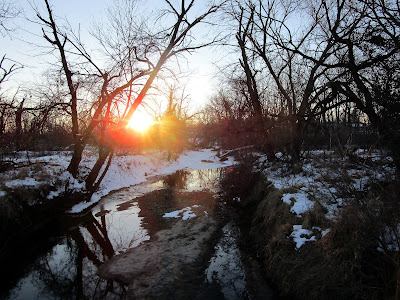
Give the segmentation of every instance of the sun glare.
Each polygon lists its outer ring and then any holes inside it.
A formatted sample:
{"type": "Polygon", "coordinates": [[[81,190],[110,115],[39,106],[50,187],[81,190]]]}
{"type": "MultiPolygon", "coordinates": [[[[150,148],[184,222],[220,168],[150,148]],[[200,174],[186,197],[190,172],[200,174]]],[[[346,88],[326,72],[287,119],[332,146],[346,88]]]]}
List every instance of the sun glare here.
{"type": "Polygon", "coordinates": [[[137,131],[142,132],[146,131],[150,126],[154,124],[154,120],[151,116],[144,112],[139,111],[135,111],[131,119],[127,125],[127,127],[131,128],[137,131]]]}

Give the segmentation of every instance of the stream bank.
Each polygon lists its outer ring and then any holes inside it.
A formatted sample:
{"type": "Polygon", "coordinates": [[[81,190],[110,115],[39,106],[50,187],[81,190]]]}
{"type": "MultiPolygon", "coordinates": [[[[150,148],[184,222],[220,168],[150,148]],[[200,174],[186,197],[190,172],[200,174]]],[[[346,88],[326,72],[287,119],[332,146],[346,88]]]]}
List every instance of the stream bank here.
{"type": "Polygon", "coordinates": [[[107,280],[119,281],[128,286],[128,299],[141,299],[146,298],[157,299],[181,299],[190,295],[196,298],[207,299],[205,298],[221,299],[221,293],[218,288],[206,285],[204,281],[204,271],[208,263],[208,259],[212,254],[213,247],[218,237],[220,224],[213,218],[207,214],[196,219],[176,221],[170,228],[162,230],[156,233],[151,242],[144,243],[122,254],[116,256],[109,260],[100,267],[98,271],[99,276],[107,280]]]}
{"type": "MultiPolygon", "coordinates": [[[[242,253],[246,253],[247,266],[252,264],[261,271],[261,275],[265,277],[274,290],[279,292],[278,296],[284,299],[395,299],[394,283],[389,280],[393,278],[394,268],[390,261],[377,249],[378,245],[374,240],[374,236],[366,233],[375,233],[374,224],[363,211],[366,207],[354,206],[347,206],[335,221],[324,218],[327,212],[317,199],[311,208],[299,215],[290,210],[294,204],[283,201],[284,195],[292,195],[297,191],[294,187],[278,189],[264,177],[260,175],[247,197],[244,197],[240,203],[240,219],[242,253]],[[297,239],[293,238],[293,232],[296,227],[303,228],[297,239]],[[329,230],[321,230],[329,225],[329,230]]],[[[255,283],[253,287],[253,294],[259,296],[262,292],[258,289],[264,285],[255,283]]]]}
{"type": "Polygon", "coordinates": [[[116,299],[149,298],[183,299],[189,297],[200,299],[241,299],[254,298],[248,288],[248,279],[245,265],[239,245],[240,232],[237,226],[236,212],[238,197],[233,197],[232,179],[240,173],[232,167],[221,169],[207,169],[189,172],[182,170],[170,175],[157,178],[141,184],[110,193],[91,209],[80,215],[62,217],[40,240],[41,249],[26,261],[17,256],[10,256],[4,265],[2,275],[6,278],[11,269],[17,274],[1,291],[1,298],[8,299],[116,299]],[[21,264],[15,264],[21,260],[21,264]]]}

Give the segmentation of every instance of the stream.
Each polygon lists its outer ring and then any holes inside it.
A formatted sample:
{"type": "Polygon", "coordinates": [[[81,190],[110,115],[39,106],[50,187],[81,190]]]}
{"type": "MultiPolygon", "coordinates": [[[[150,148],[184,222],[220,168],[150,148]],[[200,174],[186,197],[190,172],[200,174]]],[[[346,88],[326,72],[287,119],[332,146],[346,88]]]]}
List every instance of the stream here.
{"type": "MultiPolygon", "coordinates": [[[[245,299],[252,298],[246,288],[246,270],[242,261],[238,241],[240,231],[235,221],[232,206],[222,201],[219,181],[230,170],[225,168],[190,171],[181,170],[167,176],[149,179],[147,182],[114,192],[104,197],[90,210],[81,215],[66,215],[59,220],[57,234],[52,234],[45,239],[46,243],[28,263],[23,259],[18,265],[18,257],[9,257],[10,266],[2,266],[2,273],[6,274],[8,269],[15,268],[17,274],[10,277],[0,289],[0,299],[136,299],[146,298],[181,299],[191,297],[199,299],[245,299]]],[[[30,256],[30,249],[26,249],[26,255],[30,256]]]]}

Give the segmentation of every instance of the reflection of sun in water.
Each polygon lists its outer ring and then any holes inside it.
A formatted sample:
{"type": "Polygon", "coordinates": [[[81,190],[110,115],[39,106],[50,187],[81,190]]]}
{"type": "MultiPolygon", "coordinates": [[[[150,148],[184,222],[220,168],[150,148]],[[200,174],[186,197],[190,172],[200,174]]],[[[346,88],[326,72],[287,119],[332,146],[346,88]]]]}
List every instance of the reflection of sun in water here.
{"type": "Polygon", "coordinates": [[[147,130],[150,126],[154,124],[154,119],[149,115],[147,113],[136,110],[131,119],[126,126],[140,132],[143,132],[147,130]]]}

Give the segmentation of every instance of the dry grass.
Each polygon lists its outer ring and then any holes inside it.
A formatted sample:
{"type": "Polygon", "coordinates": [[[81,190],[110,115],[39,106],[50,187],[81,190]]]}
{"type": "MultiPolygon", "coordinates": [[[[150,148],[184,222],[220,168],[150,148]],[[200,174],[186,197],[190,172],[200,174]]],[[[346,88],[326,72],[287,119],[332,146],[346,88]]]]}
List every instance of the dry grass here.
{"type": "MultiPolygon", "coordinates": [[[[389,299],[394,295],[393,284],[394,268],[382,254],[377,251],[377,242],[382,233],[381,221],[376,218],[374,212],[381,209],[375,198],[354,202],[342,209],[335,222],[325,219],[326,209],[316,200],[313,209],[303,214],[301,218],[296,216],[289,211],[289,206],[281,200],[282,194],[294,191],[290,189],[280,190],[269,188],[269,193],[259,203],[253,215],[250,234],[257,247],[256,251],[263,257],[263,266],[266,275],[276,284],[283,295],[305,299],[389,299]],[[332,229],[324,238],[320,232],[313,230],[318,241],[305,243],[300,249],[296,250],[294,242],[289,237],[293,229],[293,225],[300,225],[310,230],[315,226],[332,229]]],[[[252,197],[258,197],[256,192],[252,197]]]]}

